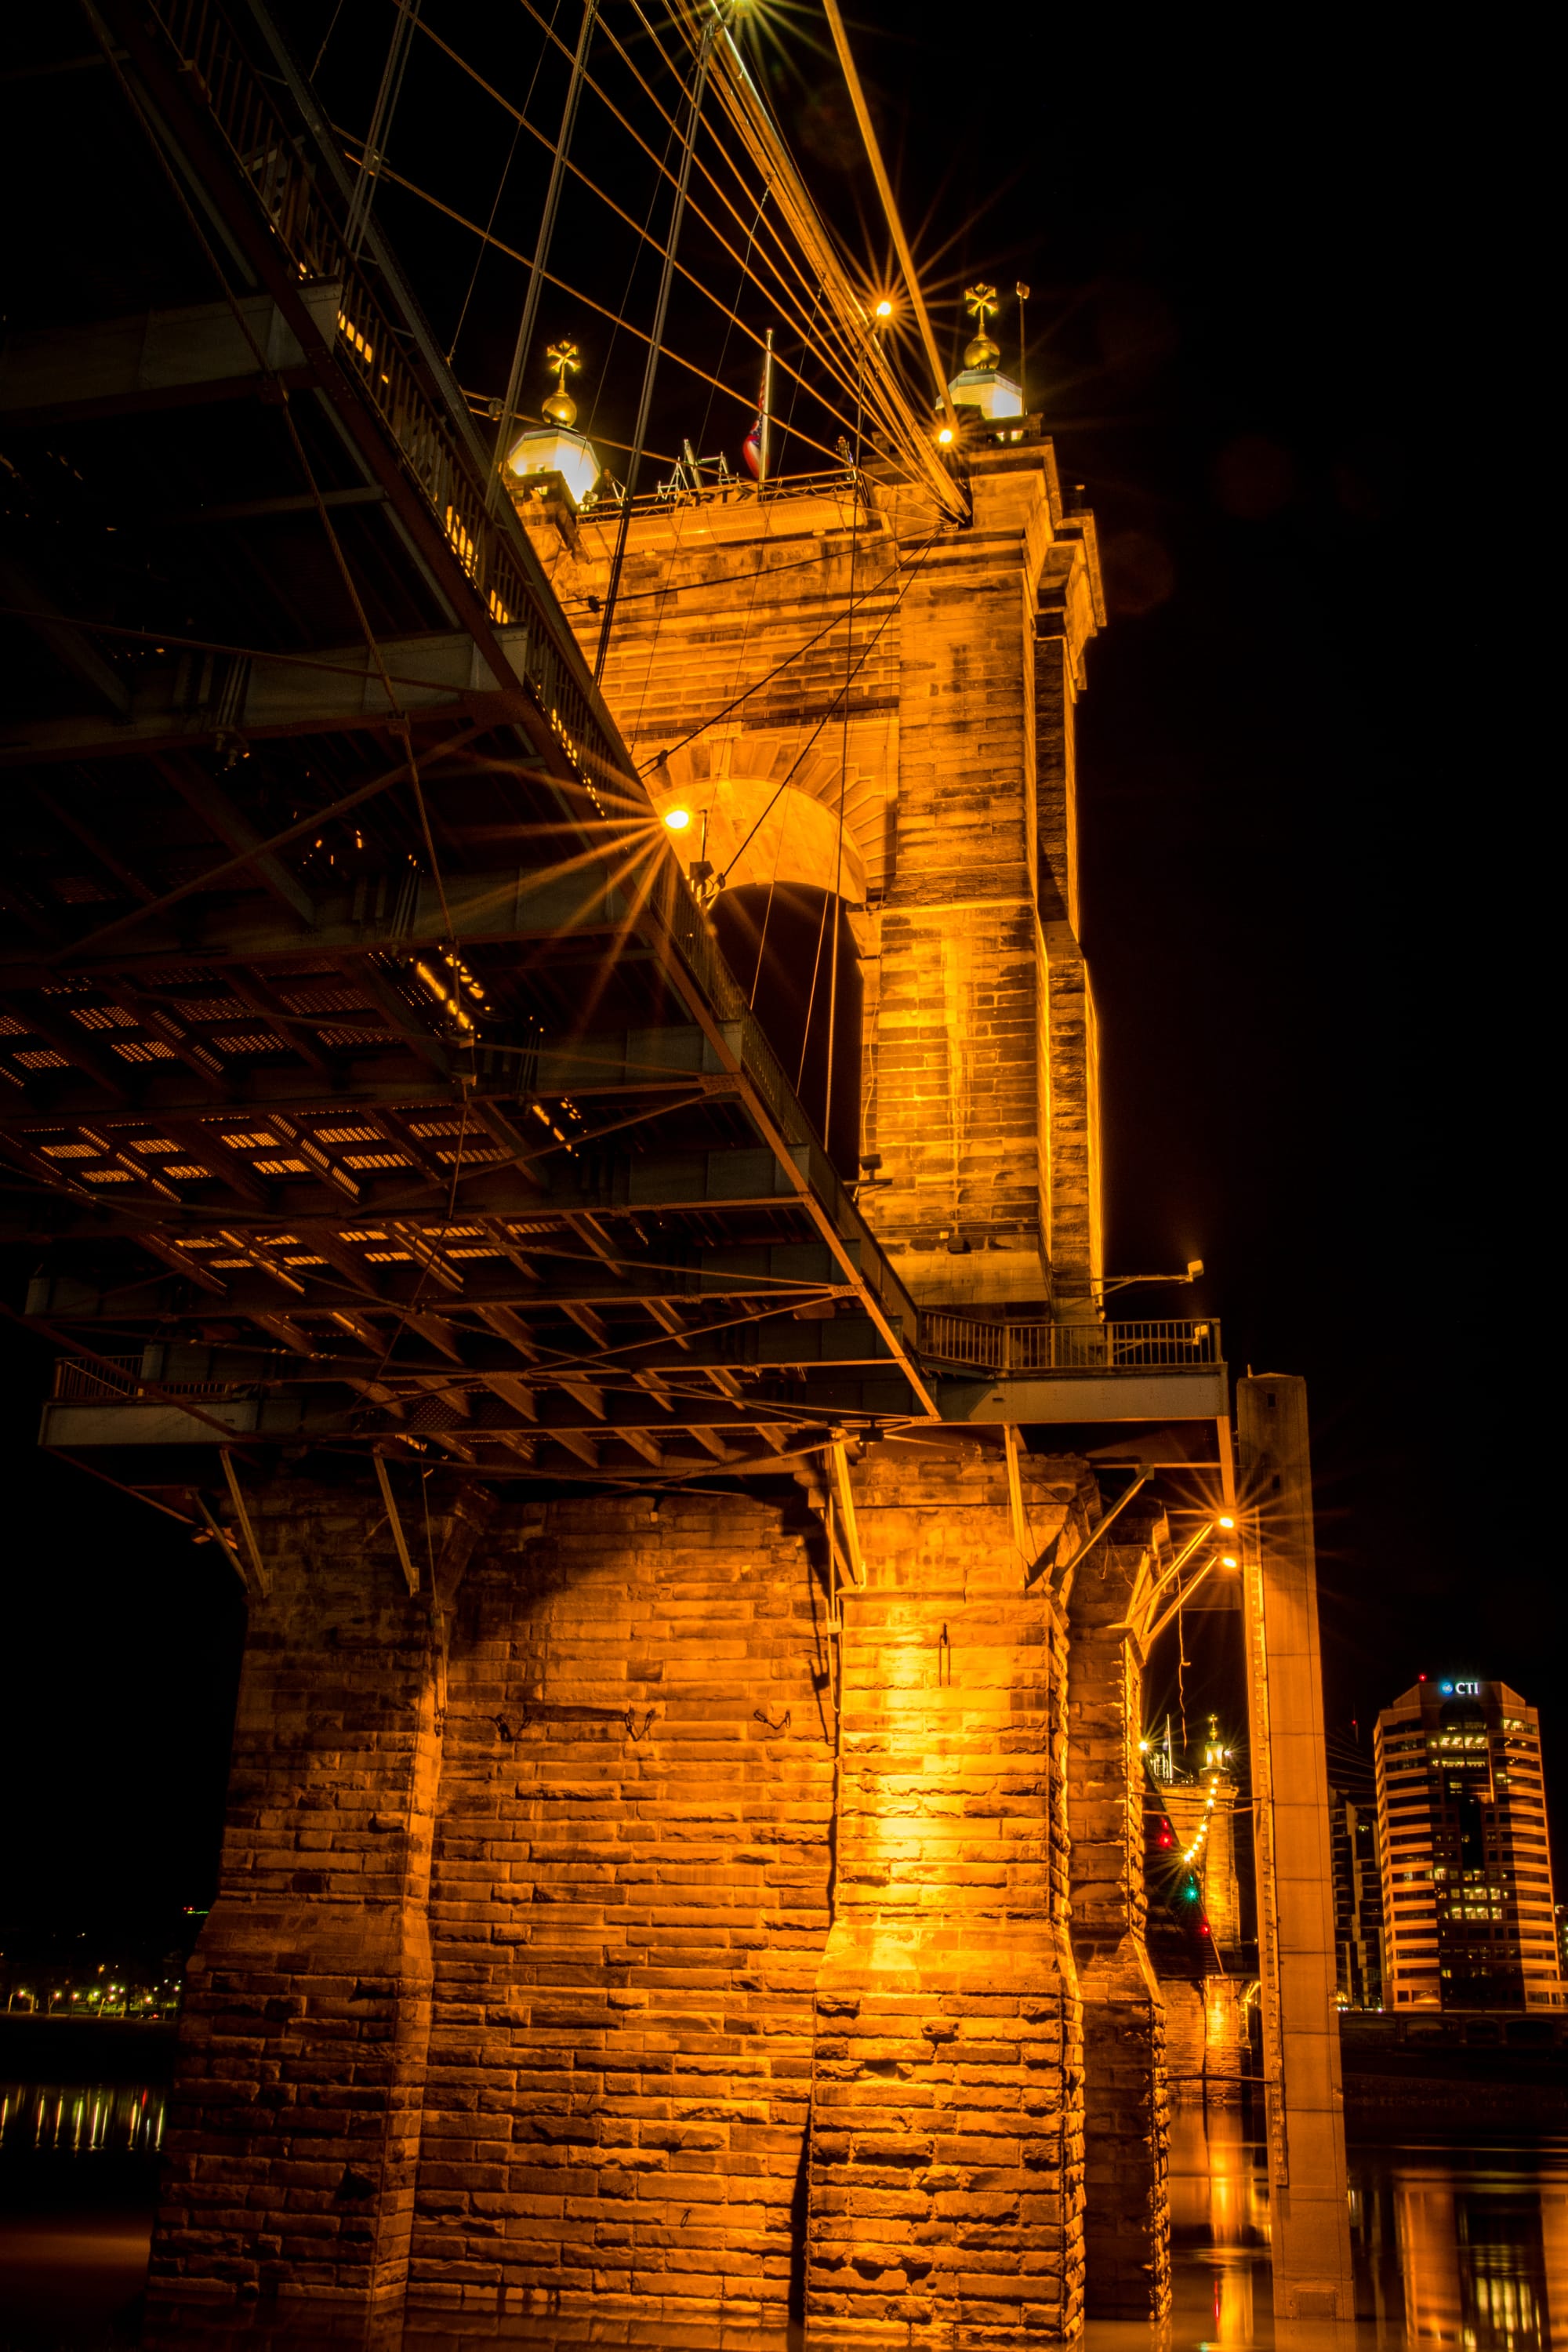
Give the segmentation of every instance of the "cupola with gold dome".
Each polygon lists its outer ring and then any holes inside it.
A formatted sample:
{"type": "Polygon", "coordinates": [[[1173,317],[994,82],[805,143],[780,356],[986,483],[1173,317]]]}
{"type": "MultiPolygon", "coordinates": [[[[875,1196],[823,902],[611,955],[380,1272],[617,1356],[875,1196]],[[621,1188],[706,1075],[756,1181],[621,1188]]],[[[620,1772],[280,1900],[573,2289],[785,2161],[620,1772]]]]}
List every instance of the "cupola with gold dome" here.
{"type": "Polygon", "coordinates": [[[563,341],[549,348],[548,362],[556,372],[556,387],[542,404],[542,425],[523,432],[507,455],[505,471],[515,493],[544,490],[549,477],[560,478],[574,509],[582,506],[598,481],[603,467],[589,438],[576,430],[577,404],[564,385],[567,373],[580,368],[576,345],[563,341]]]}
{"type": "Polygon", "coordinates": [[[963,369],[950,381],[948,393],[955,408],[973,408],[988,419],[1018,416],[1023,414],[1022,385],[999,372],[1000,349],[986,329],[988,315],[998,308],[999,299],[995,288],[982,282],[965,291],[965,305],[976,320],[977,331],[965,347],[963,369]]]}

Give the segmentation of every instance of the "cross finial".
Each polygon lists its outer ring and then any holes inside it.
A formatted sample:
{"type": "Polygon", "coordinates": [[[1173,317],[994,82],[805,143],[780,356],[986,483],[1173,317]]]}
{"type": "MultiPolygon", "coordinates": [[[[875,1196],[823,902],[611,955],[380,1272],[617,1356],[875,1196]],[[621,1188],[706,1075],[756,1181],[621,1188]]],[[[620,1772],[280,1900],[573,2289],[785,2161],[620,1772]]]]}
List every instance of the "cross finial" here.
{"type": "Polygon", "coordinates": [[[986,323],[988,314],[999,308],[999,299],[994,286],[981,281],[967,289],[963,298],[965,305],[976,320],[977,331],[967,345],[964,355],[965,369],[994,370],[1000,355],[998,347],[988,332],[986,323]]]}
{"type": "Polygon", "coordinates": [[[569,430],[575,425],[577,414],[576,403],[564,388],[567,372],[576,372],[581,366],[577,345],[569,340],[563,340],[549,347],[547,356],[549,365],[555,370],[557,377],[556,389],[542,403],[542,412],[546,419],[569,430]]]}
{"type": "Polygon", "coordinates": [[[981,281],[965,291],[963,299],[965,306],[976,319],[979,331],[982,335],[985,334],[988,315],[999,308],[999,299],[995,287],[981,281]]]}

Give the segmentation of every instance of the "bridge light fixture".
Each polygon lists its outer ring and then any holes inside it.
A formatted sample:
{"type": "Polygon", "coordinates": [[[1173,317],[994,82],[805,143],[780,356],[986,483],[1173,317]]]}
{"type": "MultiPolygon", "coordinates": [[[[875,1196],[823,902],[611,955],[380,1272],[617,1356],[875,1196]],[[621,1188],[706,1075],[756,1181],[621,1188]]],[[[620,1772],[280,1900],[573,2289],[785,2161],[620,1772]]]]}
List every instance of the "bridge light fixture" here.
{"type": "Polygon", "coordinates": [[[1221,1515],[1215,1523],[1221,1530],[1229,1531],[1235,1528],[1236,1521],[1233,1516],[1227,1515],[1221,1515]]]}
{"type": "Polygon", "coordinates": [[[688,830],[693,821],[691,812],[683,806],[675,805],[665,812],[663,821],[667,828],[675,833],[680,833],[688,830]]]}
{"type": "Polygon", "coordinates": [[[879,320],[885,321],[892,318],[894,307],[889,298],[884,297],[876,303],[873,315],[879,320]]]}
{"type": "Polygon", "coordinates": [[[1238,1563],[1236,1556],[1229,1554],[1221,1555],[1219,1565],[1225,1570],[1233,1570],[1237,1567],[1238,1563]]]}
{"type": "Polygon", "coordinates": [[[945,447],[949,446],[953,443],[955,436],[953,428],[944,423],[938,430],[936,439],[939,446],[945,447]]]}

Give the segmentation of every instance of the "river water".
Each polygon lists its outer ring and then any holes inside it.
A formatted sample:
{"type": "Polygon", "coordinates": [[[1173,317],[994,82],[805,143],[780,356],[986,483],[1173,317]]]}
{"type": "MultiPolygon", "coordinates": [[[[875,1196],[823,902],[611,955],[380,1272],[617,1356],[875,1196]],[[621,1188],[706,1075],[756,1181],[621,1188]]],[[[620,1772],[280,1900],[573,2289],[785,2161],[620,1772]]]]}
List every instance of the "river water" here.
{"type": "MultiPolygon", "coordinates": [[[[365,2330],[271,2307],[217,2331],[209,2320],[143,2330],[140,2309],[164,2096],[160,2087],[0,2085],[0,2352],[128,2352],[131,2346],[211,2352],[479,2352],[479,2347],[657,2346],[679,2352],[815,2352],[815,2338],[587,2319],[565,2325],[431,2309],[365,2330]]],[[[1389,2352],[1403,2346],[1479,2352],[1568,2352],[1568,2135],[1474,2136],[1351,2147],[1351,2218],[1359,2290],[1356,2328],[1302,2326],[1289,2330],[1290,2352],[1389,2352]]],[[[1169,2331],[1091,2322],[1083,2352],[1273,2352],[1268,2193],[1259,2148],[1240,2113],[1178,2111],[1172,2141],[1172,2201],[1176,2277],[1175,2314],[1169,2331]]]]}

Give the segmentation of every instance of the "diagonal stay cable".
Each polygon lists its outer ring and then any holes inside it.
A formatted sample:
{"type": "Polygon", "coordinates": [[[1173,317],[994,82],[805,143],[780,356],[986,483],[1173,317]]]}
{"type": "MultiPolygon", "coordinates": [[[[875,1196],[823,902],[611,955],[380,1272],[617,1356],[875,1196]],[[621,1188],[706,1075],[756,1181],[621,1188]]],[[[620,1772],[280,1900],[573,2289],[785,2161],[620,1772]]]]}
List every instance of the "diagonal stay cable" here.
{"type": "MultiPolygon", "coordinates": [[[[532,268],[532,257],[485,229],[459,210],[408,177],[384,165],[381,178],[401,188],[521,266],[532,268]]],[[[542,280],[640,341],[648,344],[652,339],[647,331],[577,286],[547,269],[540,270],[542,280]]],[[[747,411],[754,411],[754,394],[739,392],[669,344],[665,353],[672,362],[747,411]]],[[[821,392],[781,361],[785,372],[838,422],[846,421],[822,397],[821,392]]],[[[838,452],[797,427],[796,438],[837,463],[838,452]]],[[[638,233],[662,256],[666,247],[634,222],[638,233]]],[[[719,309],[726,309],[721,299],[709,294],[719,309]]],[[[677,262],[676,268],[685,276],[683,266],[677,262]]],[[[350,156],[349,161],[357,164],[357,157],[350,156]]]]}
{"type": "MultiPolygon", "coordinates": [[[[777,286],[766,286],[748,261],[742,259],[726,236],[702,210],[695,199],[689,199],[691,211],[726,253],[741,263],[743,272],[769,301],[778,304],[787,314],[797,301],[804,303],[811,283],[785,245],[783,248],[802,285],[800,295],[777,286]]],[[[552,149],[555,144],[523,115],[459,53],[423,21],[418,27],[463,72],[479,87],[538,142],[552,149]]],[[[588,74],[584,75],[584,86],[601,101],[637,146],[649,157],[663,178],[674,180],[667,160],[660,158],[619,110],[605,89],[588,74]]],[[[663,250],[656,239],[618,205],[580,165],[568,162],[565,168],[640,236],[663,250]]],[[[487,234],[416,184],[388,169],[383,162],[381,175],[436,205],[481,236],[487,234]]],[[[847,355],[838,362],[818,344],[816,351],[847,394],[852,390],[853,356],[847,355]]],[[[604,26],[605,36],[625,58],[663,118],[673,129],[673,120],[640,73],[608,26],[604,26]]],[[[704,176],[735,222],[738,234],[745,226],[744,218],[719,187],[699,155],[694,159],[696,170],[704,176]]],[[[678,262],[674,267],[700,294],[721,310],[726,307],[710,286],[678,262]]],[[[564,56],[572,57],[571,50],[542,17],[523,0],[523,5],[564,56]]],[[[726,153],[710,121],[703,126],[743,187],[747,184],[740,166],[726,153]]],[[[778,363],[818,401],[823,399],[820,390],[810,385],[781,355],[778,363]]],[[[763,338],[732,313],[734,323],[762,349],[763,338]]],[[[900,430],[903,419],[884,418],[883,422],[898,439],[904,437],[900,430]]],[[[813,341],[798,315],[791,320],[809,349],[813,341]]],[[[354,135],[335,125],[338,136],[363,149],[363,142],[354,135]]],[[[822,403],[838,424],[847,425],[848,420],[826,401],[822,403]]],[[[574,293],[577,299],[599,309],[582,290],[566,286],[563,289],[574,293]]],[[[849,340],[839,320],[833,318],[830,321],[850,350],[849,340]]],[[[499,249],[509,250],[499,238],[490,238],[499,249]]],[[[547,282],[560,284],[546,272],[540,273],[547,282]]],[[[779,231],[769,223],[769,233],[778,238],[779,231]]],[[[528,257],[519,257],[528,263],[528,257]]],[[[773,275],[780,275],[774,267],[773,275]]]]}

